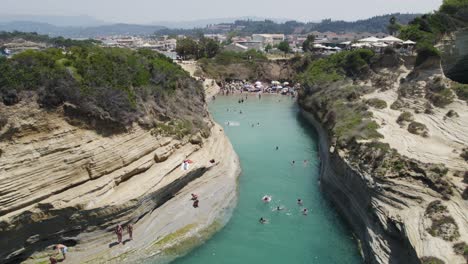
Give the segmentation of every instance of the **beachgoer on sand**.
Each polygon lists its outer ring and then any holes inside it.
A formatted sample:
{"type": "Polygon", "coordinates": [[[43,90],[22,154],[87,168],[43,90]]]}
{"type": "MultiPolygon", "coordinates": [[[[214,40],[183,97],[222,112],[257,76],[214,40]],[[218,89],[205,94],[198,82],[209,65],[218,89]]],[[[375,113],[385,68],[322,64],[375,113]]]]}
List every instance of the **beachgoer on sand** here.
{"type": "Polygon", "coordinates": [[[127,230],[129,235],[129,239],[132,240],[133,240],[133,226],[130,222],[127,226],[127,230]]]}
{"type": "Polygon", "coordinates": [[[122,242],[123,229],[121,225],[119,223],[116,227],[115,232],[117,236],[118,243],[121,244],[122,242]]]}
{"type": "Polygon", "coordinates": [[[62,244],[58,244],[53,246],[53,249],[58,251],[59,254],[62,254],[63,258],[64,261],[66,258],[66,254],[68,251],[68,250],[67,246],[66,246],[62,244]]]}

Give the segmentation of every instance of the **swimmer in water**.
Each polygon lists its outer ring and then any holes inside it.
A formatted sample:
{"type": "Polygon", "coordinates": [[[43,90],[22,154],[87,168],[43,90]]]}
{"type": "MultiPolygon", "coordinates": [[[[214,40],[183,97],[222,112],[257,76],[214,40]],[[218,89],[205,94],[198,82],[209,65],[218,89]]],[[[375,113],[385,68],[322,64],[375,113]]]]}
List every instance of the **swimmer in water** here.
{"type": "Polygon", "coordinates": [[[304,160],[303,162],[305,167],[306,166],[308,165],[308,160],[304,160]]]}
{"type": "Polygon", "coordinates": [[[298,198],[300,199],[297,199],[297,204],[299,205],[303,205],[303,203],[302,199],[298,198]]]}
{"type": "Polygon", "coordinates": [[[259,223],[263,224],[267,223],[267,220],[262,217],[259,219],[259,223]]]}
{"type": "Polygon", "coordinates": [[[277,206],[276,211],[280,211],[284,209],[283,207],[277,206]]]}
{"type": "Polygon", "coordinates": [[[242,114],[242,110],[241,109],[239,113],[242,114]]]}
{"type": "Polygon", "coordinates": [[[293,160],[291,165],[294,165],[295,164],[295,160],[293,160]]]}
{"type": "Polygon", "coordinates": [[[303,215],[307,215],[308,211],[307,208],[304,208],[302,211],[303,215]]]}
{"type": "Polygon", "coordinates": [[[268,196],[266,195],[262,198],[263,202],[267,203],[271,201],[271,196],[268,196]]]}
{"type": "Polygon", "coordinates": [[[279,150],[279,148],[280,147],[276,146],[276,150],[279,150]]]}

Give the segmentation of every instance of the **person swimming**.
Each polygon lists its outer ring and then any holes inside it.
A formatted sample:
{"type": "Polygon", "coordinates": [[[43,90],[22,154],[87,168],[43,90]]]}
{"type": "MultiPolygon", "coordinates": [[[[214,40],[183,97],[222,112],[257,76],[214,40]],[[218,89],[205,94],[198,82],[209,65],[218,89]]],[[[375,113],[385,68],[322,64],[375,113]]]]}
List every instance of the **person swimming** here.
{"type": "Polygon", "coordinates": [[[292,165],[294,165],[295,164],[295,160],[292,160],[291,166],[292,165]]]}
{"type": "Polygon", "coordinates": [[[276,211],[280,211],[284,209],[283,207],[277,206],[276,209],[276,211]]]}
{"type": "Polygon", "coordinates": [[[262,201],[266,203],[270,202],[272,200],[271,196],[267,195],[266,195],[262,197],[262,201]]]}
{"type": "Polygon", "coordinates": [[[280,147],[276,146],[276,150],[279,150],[279,148],[280,147]]]}
{"type": "Polygon", "coordinates": [[[306,209],[305,207],[302,211],[303,216],[304,215],[307,215],[308,211],[307,207],[306,209]]]}
{"type": "Polygon", "coordinates": [[[263,224],[267,223],[267,220],[264,218],[262,216],[259,220],[259,223],[263,224]]]}
{"type": "Polygon", "coordinates": [[[297,201],[298,206],[299,205],[303,205],[303,203],[302,199],[298,198],[297,201]]]}

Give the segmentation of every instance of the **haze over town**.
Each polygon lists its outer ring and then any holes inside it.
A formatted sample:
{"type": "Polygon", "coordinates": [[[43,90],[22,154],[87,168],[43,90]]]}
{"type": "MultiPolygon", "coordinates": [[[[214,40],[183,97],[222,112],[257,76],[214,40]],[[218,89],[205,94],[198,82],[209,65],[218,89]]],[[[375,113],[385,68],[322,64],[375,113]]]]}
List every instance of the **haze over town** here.
{"type": "Polygon", "coordinates": [[[326,18],[349,21],[366,18],[372,16],[398,12],[403,13],[425,13],[433,11],[441,4],[442,0],[357,0],[353,1],[343,0],[328,1],[318,0],[294,0],[285,2],[280,0],[260,1],[239,0],[235,1],[202,0],[194,1],[167,1],[137,0],[133,1],[123,0],[84,0],[80,1],[60,0],[2,0],[2,15],[55,15],[68,16],[87,15],[108,23],[125,23],[154,24],[161,21],[186,21],[213,18],[243,17],[247,16],[286,19],[292,19],[300,21],[316,21],[326,18]]]}

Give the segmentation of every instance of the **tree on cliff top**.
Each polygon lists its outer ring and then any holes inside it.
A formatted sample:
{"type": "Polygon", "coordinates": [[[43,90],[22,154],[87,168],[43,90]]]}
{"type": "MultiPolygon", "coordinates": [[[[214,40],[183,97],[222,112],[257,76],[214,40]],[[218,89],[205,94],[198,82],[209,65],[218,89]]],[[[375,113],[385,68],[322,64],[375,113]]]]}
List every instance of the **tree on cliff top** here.
{"type": "Polygon", "coordinates": [[[289,43],[287,41],[283,41],[278,44],[278,49],[286,54],[287,53],[291,52],[291,49],[289,43]]]}
{"type": "Polygon", "coordinates": [[[303,51],[306,52],[312,52],[314,47],[315,36],[313,35],[308,35],[305,41],[303,42],[302,47],[303,51]]]}

